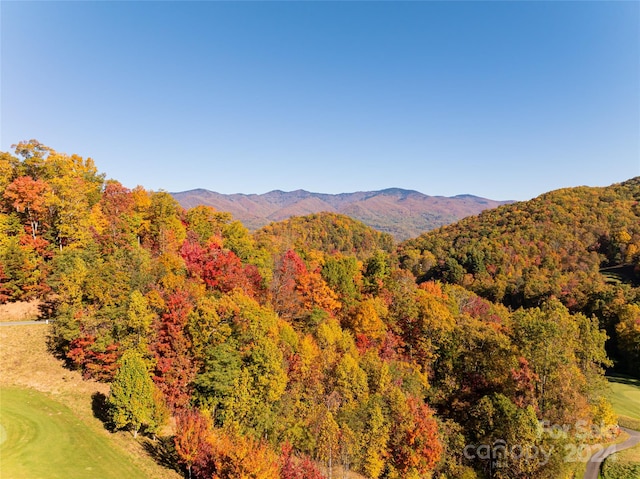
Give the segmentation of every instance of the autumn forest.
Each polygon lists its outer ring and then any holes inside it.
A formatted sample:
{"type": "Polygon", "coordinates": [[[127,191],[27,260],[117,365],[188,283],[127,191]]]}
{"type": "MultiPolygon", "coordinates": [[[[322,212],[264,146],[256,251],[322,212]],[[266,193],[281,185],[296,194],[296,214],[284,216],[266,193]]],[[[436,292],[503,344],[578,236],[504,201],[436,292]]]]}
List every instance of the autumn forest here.
{"type": "Polygon", "coordinates": [[[170,430],[176,469],[195,479],[292,479],[334,477],[349,471],[372,478],[572,478],[576,464],[566,456],[582,444],[604,440],[617,419],[604,394],[606,369],[640,377],[640,177],[607,187],[568,188],[547,193],[532,200],[504,205],[401,242],[344,215],[320,213],[273,223],[251,232],[226,212],[199,205],[185,211],[168,192],[126,187],[100,173],[91,159],[62,153],[31,139],[0,155],[0,303],[41,299],[51,320],[50,351],[86,378],[110,383],[108,427],[154,438],[170,430]],[[478,447],[498,441],[533,453],[504,455],[500,467],[478,452],[478,447]],[[554,434],[540,424],[571,425],[566,435],[554,434]]]}

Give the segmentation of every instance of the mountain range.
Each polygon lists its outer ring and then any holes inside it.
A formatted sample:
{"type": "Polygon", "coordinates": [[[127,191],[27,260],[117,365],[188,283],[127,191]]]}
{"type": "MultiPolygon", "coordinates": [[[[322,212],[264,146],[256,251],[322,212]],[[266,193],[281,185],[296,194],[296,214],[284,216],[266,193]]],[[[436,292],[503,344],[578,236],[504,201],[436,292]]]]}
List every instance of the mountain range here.
{"type": "Polygon", "coordinates": [[[471,215],[511,202],[493,200],[466,194],[450,197],[426,195],[417,191],[397,188],[390,188],[385,190],[334,194],[315,193],[302,190],[287,192],[276,190],[263,194],[223,194],[203,189],[198,189],[170,194],[186,209],[199,205],[209,205],[220,211],[230,212],[234,218],[240,220],[249,230],[255,230],[272,222],[281,221],[290,217],[322,212],[331,212],[343,214],[356,219],[380,231],[392,234],[398,240],[404,240],[471,215]]]}

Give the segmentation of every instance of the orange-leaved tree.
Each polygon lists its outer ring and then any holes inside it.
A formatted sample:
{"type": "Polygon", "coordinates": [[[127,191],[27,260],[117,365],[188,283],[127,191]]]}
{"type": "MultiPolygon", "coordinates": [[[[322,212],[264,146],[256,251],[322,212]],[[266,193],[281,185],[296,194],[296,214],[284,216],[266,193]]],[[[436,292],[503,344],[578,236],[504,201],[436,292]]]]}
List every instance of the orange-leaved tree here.
{"type": "Polygon", "coordinates": [[[209,417],[193,409],[183,409],[176,416],[176,434],[174,437],[175,446],[180,462],[186,466],[190,479],[192,474],[192,466],[208,451],[209,447],[207,442],[208,438],[211,433],[211,421],[209,417]]]}

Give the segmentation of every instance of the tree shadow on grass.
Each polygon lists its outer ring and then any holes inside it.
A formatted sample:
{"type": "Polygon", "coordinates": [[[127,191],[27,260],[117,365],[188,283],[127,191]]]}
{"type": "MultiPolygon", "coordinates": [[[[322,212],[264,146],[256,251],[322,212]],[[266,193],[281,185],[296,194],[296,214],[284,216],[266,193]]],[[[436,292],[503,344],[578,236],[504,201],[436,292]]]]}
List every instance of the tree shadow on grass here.
{"type": "Polygon", "coordinates": [[[178,460],[179,460],[172,437],[160,437],[153,440],[146,438],[142,441],[143,446],[145,450],[156,462],[158,464],[166,468],[174,470],[181,473],[183,472],[179,465],[178,460]]]}
{"type": "MultiPolygon", "coordinates": [[[[185,472],[179,466],[179,458],[176,451],[172,437],[164,437],[154,438],[139,436],[141,444],[148,455],[155,460],[157,464],[181,473],[185,472]]],[[[92,394],[92,409],[94,417],[100,420],[108,431],[112,432],[116,431],[110,414],[108,399],[106,395],[98,391],[92,394]]]]}
{"type": "Polygon", "coordinates": [[[92,394],[92,407],[93,415],[102,422],[104,426],[108,431],[112,432],[114,431],[114,427],[109,411],[109,406],[106,395],[100,392],[96,392],[92,394]]]}
{"type": "Polygon", "coordinates": [[[612,382],[629,385],[637,387],[640,387],[640,380],[636,378],[629,376],[618,374],[616,375],[608,375],[607,378],[610,382],[612,382]]]}

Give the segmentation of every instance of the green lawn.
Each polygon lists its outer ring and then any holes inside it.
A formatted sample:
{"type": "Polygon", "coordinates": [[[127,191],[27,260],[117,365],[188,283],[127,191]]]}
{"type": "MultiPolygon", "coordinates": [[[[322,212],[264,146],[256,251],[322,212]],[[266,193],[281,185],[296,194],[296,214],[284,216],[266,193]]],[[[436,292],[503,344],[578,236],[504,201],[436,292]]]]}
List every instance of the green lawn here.
{"type": "MultiPolygon", "coordinates": [[[[608,396],[615,411],[620,417],[619,421],[621,425],[640,430],[640,380],[622,376],[608,376],[611,392],[608,396]]],[[[608,457],[604,464],[601,477],[605,479],[626,479],[640,477],[640,445],[639,445],[608,457]]]]}
{"type": "Polygon", "coordinates": [[[620,416],[624,416],[636,421],[640,421],[640,380],[633,378],[622,376],[609,376],[608,379],[611,390],[609,398],[616,413],[620,416]]]}
{"type": "Polygon", "coordinates": [[[82,479],[90,477],[104,479],[142,479],[146,477],[138,468],[133,465],[130,459],[112,445],[108,436],[102,435],[91,429],[84,423],[67,407],[51,399],[45,394],[29,389],[1,388],[0,394],[0,478],[5,479],[82,479]]]}

